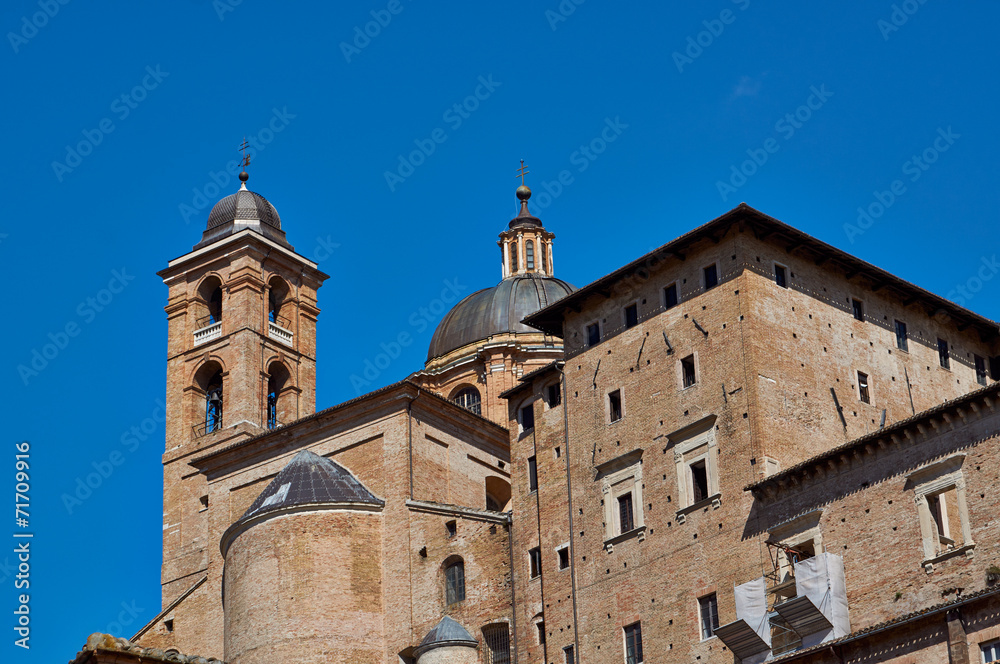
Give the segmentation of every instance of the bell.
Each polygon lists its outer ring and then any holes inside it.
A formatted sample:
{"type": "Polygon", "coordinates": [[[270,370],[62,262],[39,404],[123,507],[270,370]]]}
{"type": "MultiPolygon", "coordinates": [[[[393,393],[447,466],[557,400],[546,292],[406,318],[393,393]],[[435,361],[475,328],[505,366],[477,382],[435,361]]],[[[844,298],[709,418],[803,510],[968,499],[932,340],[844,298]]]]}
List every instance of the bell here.
{"type": "Polygon", "coordinates": [[[214,389],[209,395],[208,399],[209,403],[214,405],[221,404],[222,401],[220,391],[214,389]]]}

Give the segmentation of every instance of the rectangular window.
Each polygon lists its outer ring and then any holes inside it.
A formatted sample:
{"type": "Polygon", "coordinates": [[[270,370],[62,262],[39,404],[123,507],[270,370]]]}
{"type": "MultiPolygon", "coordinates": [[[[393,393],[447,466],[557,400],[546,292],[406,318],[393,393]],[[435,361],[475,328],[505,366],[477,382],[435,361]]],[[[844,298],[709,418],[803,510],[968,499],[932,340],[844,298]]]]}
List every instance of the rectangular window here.
{"type": "Polygon", "coordinates": [[[450,520],[445,523],[447,535],[450,539],[456,536],[457,530],[457,522],[454,520],[450,520]]]}
{"type": "Polygon", "coordinates": [[[665,309],[669,309],[677,305],[679,301],[678,294],[677,284],[675,283],[668,286],[664,289],[664,303],[665,309]]]}
{"type": "Polygon", "coordinates": [[[641,628],[641,624],[637,622],[624,628],[625,638],[625,644],[626,664],[641,664],[643,660],[641,628]]]}
{"type": "Polygon", "coordinates": [[[621,420],[623,415],[622,408],[622,403],[620,390],[617,390],[608,394],[609,405],[609,413],[611,423],[621,420]]]}
{"type": "Polygon", "coordinates": [[[852,298],[852,305],[853,315],[855,319],[862,322],[865,320],[863,302],[859,300],[852,298]]]}
{"type": "Polygon", "coordinates": [[[538,640],[538,645],[544,645],[546,641],[545,639],[546,635],[545,630],[545,625],[543,621],[539,621],[541,622],[536,623],[538,640]]]}
{"type": "Polygon", "coordinates": [[[535,425],[534,416],[534,409],[533,403],[521,408],[521,421],[522,431],[527,431],[533,429],[535,425]]]}
{"type": "Polygon", "coordinates": [[[703,459],[693,463],[689,466],[691,474],[693,497],[693,504],[700,502],[709,497],[709,487],[706,460],[703,459]]]}
{"type": "Polygon", "coordinates": [[[939,361],[941,368],[950,369],[950,356],[948,342],[939,338],[938,341],[939,361]]]}
{"type": "Polygon", "coordinates": [[[987,644],[983,644],[981,647],[983,659],[983,662],[987,664],[993,662],[1000,662],[1000,641],[994,641],[987,644]]]}
{"type": "Polygon", "coordinates": [[[561,387],[559,383],[548,386],[547,393],[548,403],[550,407],[555,407],[561,404],[561,387]]]}
{"type": "Polygon", "coordinates": [[[783,288],[787,288],[786,272],[786,268],[783,266],[775,264],[775,281],[777,285],[783,288]]]}
{"type": "Polygon", "coordinates": [[[495,623],[495,624],[484,626],[482,631],[485,643],[484,654],[484,664],[510,664],[510,635],[507,623],[495,623]]]}
{"type": "Polygon", "coordinates": [[[717,602],[717,595],[714,593],[699,599],[700,618],[701,630],[701,639],[705,640],[713,636],[715,631],[719,625],[717,602]]]}
{"type": "Polygon", "coordinates": [[[897,348],[904,351],[908,351],[908,343],[907,326],[903,321],[895,320],[895,326],[896,342],[897,348]]]}
{"type": "Polygon", "coordinates": [[[956,539],[961,539],[960,528],[954,528],[958,514],[958,506],[957,491],[954,486],[937,494],[926,496],[928,507],[935,526],[937,538],[940,545],[939,551],[945,551],[955,546],[956,539]]]}
{"type": "Polygon", "coordinates": [[[690,387],[696,383],[696,376],[694,355],[689,355],[689,356],[681,360],[682,368],[682,382],[684,388],[690,387]]]}
{"type": "Polygon", "coordinates": [[[529,574],[530,578],[535,578],[541,575],[541,551],[539,547],[536,547],[529,550],[529,574]]]}
{"type": "Polygon", "coordinates": [[[529,492],[537,491],[537,471],[536,458],[534,455],[528,458],[528,470],[529,488],[529,492]]]}
{"type": "Polygon", "coordinates": [[[634,519],[632,493],[630,492],[618,497],[618,501],[620,530],[620,534],[627,533],[634,529],[634,519]]]}
{"type": "Polygon", "coordinates": [[[564,664],[575,664],[575,657],[574,646],[571,645],[563,648],[564,658],[564,664]]]}
{"type": "Polygon", "coordinates": [[[987,378],[987,372],[985,358],[974,354],[974,360],[977,383],[985,387],[988,383],[987,378]]]}
{"type": "Polygon", "coordinates": [[[625,326],[627,330],[637,325],[638,321],[637,304],[631,304],[624,309],[625,326]]]}
{"type": "Polygon", "coordinates": [[[557,551],[558,555],[559,569],[562,570],[568,568],[570,563],[569,554],[569,547],[564,547],[557,551]]]}
{"type": "Polygon", "coordinates": [[[871,404],[870,398],[868,380],[868,375],[859,371],[857,373],[859,393],[859,397],[861,401],[867,404],[871,404]]]}
{"type": "Polygon", "coordinates": [[[600,341],[600,328],[599,323],[594,323],[587,326],[586,331],[587,329],[588,346],[591,347],[596,346],[600,341]]]}
{"type": "Polygon", "coordinates": [[[718,283],[718,279],[717,266],[713,264],[704,268],[703,269],[704,281],[705,289],[707,290],[715,287],[718,283]]]}

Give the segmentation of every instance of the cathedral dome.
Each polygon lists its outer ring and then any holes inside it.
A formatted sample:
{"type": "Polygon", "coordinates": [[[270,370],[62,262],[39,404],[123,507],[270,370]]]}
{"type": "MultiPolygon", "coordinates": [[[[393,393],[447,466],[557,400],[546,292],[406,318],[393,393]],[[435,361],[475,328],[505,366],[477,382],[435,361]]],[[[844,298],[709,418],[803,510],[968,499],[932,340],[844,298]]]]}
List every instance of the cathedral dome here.
{"type": "Polygon", "coordinates": [[[462,300],[446,314],[433,335],[428,352],[428,361],[469,344],[485,340],[494,335],[508,333],[527,334],[540,332],[521,323],[522,319],[576,290],[573,286],[559,279],[534,273],[526,273],[507,278],[495,286],[475,292],[462,300]]]}
{"type": "Polygon", "coordinates": [[[263,196],[247,189],[244,181],[237,192],[219,200],[211,210],[202,239],[194,248],[198,249],[226,237],[248,229],[258,233],[290,249],[291,245],[286,240],[285,233],[282,229],[280,217],[275,207],[263,196]]]}

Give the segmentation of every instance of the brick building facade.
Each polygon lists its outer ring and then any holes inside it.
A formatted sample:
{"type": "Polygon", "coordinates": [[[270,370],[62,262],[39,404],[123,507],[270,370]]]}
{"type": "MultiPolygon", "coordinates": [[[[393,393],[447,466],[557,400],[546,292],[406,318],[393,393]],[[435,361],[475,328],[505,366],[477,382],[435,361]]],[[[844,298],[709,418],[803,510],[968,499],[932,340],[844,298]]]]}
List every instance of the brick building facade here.
{"type": "Polygon", "coordinates": [[[277,661],[473,664],[612,662],[981,662],[1000,653],[1000,517],[994,489],[1000,477],[999,326],[744,205],[580,289],[554,278],[552,235],[528,211],[529,189],[518,189],[521,212],[500,236],[503,281],[460,302],[439,326],[424,368],[405,380],[336,406],[315,412],[317,293],[326,276],[288,244],[275,208],[244,187],[214,207],[202,241],[160,273],[168,287],[168,421],[164,471],[163,611],[129,642],[94,635],[76,661],[207,661],[179,651],[241,664],[277,661]]]}

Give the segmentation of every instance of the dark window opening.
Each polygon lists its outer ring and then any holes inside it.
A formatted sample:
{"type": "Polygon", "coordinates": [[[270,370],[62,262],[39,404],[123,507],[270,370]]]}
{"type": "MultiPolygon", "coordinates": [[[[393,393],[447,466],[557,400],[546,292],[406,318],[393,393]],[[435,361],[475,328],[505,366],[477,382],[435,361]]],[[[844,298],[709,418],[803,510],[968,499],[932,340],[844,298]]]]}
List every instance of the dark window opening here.
{"type": "Polygon", "coordinates": [[[541,575],[541,551],[539,547],[536,547],[529,550],[529,574],[530,578],[535,578],[541,575]]]}
{"type": "Polygon", "coordinates": [[[857,375],[858,376],[859,396],[860,400],[867,404],[871,404],[870,399],[868,379],[868,375],[859,371],[857,375]]]}
{"type": "Polygon", "coordinates": [[[536,625],[538,636],[538,645],[545,645],[545,625],[544,621],[539,621],[536,625]]]}
{"type": "Polygon", "coordinates": [[[939,360],[941,368],[950,369],[950,356],[948,342],[939,338],[938,341],[939,360]]]}
{"type": "Polygon", "coordinates": [[[542,273],[548,274],[549,270],[548,265],[548,251],[547,244],[543,242],[539,242],[539,249],[541,256],[542,273]]]}
{"type": "Polygon", "coordinates": [[[637,622],[624,628],[625,636],[626,664],[641,664],[643,660],[641,628],[640,623],[637,622]]]}
{"type": "Polygon", "coordinates": [[[678,301],[677,283],[667,286],[664,290],[665,304],[665,308],[669,309],[677,305],[679,300],[678,301]]]}
{"type": "Polygon", "coordinates": [[[786,267],[779,265],[775,265],[775,281],[778,286],[785,288],[787,288],[786,271],[786,267]]]}
{"type": "Polygon", "coordinates": [[[481,408],[481,396],[478,390],[472,387],[468,387],[458,392],[453,398],[453,402],[469,410],[478,415],[482,415],[481,408]]]}
{"type": "Polygon", "coordinates": [[[484,626],[482,630],[485,644],[484,653],[484,664],[510,664],[510,642],[509,631],[507,623],[495,623],[495,624],[484,626]]]}
{"type": "Polygon", "coordinates": [[[508,244],[509,250],[509,255],[510,271],[512,274],[518,271],[518,247],[516,242],[512,242],[508,244]]]}
{"type": "Polygon", "coordinates": [[[718,283],[717,265],[710,265],[703,269],[705,288],[707,290],[715,287],[718,283]]]}
{"type": "Polygon", "coordinates": [[[172,633],[174,630],[174,623],[173,619],[169,619],[164,621],[164,625],[168,633],[172,633]]]}
{"type": "Polygon", "coordinates": [[[859,321],[865,321],[863,302],[859,300],[852,298],[852,309],[854,318],[859,321]]]}
{"type": "Polygon", "coordinates": [[[221,321],[222,311],[222,291],[221,287],[216,287],[211,293],[208,304],[209,312],[209,324],[214,324],[221,321]]]}
{"type": "Polygon", "coordinates": [[[550,407],[555,407],[561,405],[561,388],[559,383],[558,383],[547,386],[547,399],[550,407]]]}
{"type": "Polygon", "coordinates": [[[696,376],[694,355],[691,355],[681,360],[682,366],[682,371],[683,387],[686,388],[696,384],[696,376]]]}
{"type": "Polygon", "coordinates": [[[534,270],[534,246],[533,241],[529,240],[525,244],[526,250],[526,269],[530,270],[534,270]]]}
{"type": "Polygon", "coordinates": [[[567,646],[563,648],[564,658],[564,664],[575,664],[575,655],[574,646],[567,646]]]}
{"type": "Polygon", "coordinates": [[[988,384],[987,375],[986,363],[984,358],[974,354],[974,360],[977,383],[984,386],[988,384]]]}
{"type": "Polygon", "coordinates": [[[210,381],[206,396],[205,433],[210,433],[222,428],[223,404],[222,378],[220,371],[210,381]]]}
{"type": "Polygon", "coordinates": [[[626,533],[634,529],[634,520],[632,494],[630,492],[618,497],[618,501],[620,524],[620,533],[626,533]]]}
{"type": "Polygon", "coordinates": [[[537,472],[536,457],[534,456],[528,457],[529,492],[537,491],[537,472]]]}
{"type": "Polygon", "coordinates": [[[279,425],[277,408],[278,398],[278,394],[273,377],[269,381],[267,400],[267,429],[273,429],[279,425]]]}
{"type": "Polygon", "coordinates": [[[709,497],[709,489],[707,471],[707,465],[705,460],[701,460],[690,464],[692,482],[693,498],[693,503],[701,502],[709,497]]]}
{"type": "Polygon", "coordinates": [[[450,520],[445,523],[446,531],[449,538],[455,537],[457,533],[457,522],[454,520],[450,520]]]}
{"type": "Polygon", "coordinates": [[[521,423],[523,432],[533,429],[535,425],[533,403],[521,408],[521,423]]]}
{"type": "Polygon", "coordinates": [[[600,328],[598,322],[587,326],[587,332],[588,346],[592,347],[597,345],[600,341],[600,328]]]}
{"type": "Polygon", "coordinates": [[[625,308],[624,312],[625,318],[625,325],[626,329],[631,328],[637,325],[638,321],[637,304],[631,304],[625,308]]]}
{"type": "Polygon", "coordinates": [[[464,563],[460,561],[450,564],[446,569],[446,602],[449,605],[465,600],[465,588],[464,563]]]}
{"type": "Polygon", "coordinates": [[[712,637],[719,625],[717,601],[717,597],[714,592],[713,594],[700,598],[699,600],[701,631],[702,640],[712,637]]]}
{"type": "Polygon", "coordinates": [[[908,342],[907,327],[904,322],[897,320],[895,322],[895,331],[897,348],[904,351],[908,351],[908,342]]]}
{"type": "Polygon", "coordinates": [[[569,550],[568,546],[558,550],[558,555],[559,569],[562,570],[568,568],[570,563],[569,554],[569,550]]]}
{"type": "Polygon", "coordinates": [[[209,498],[208,494],[200,497],[200,511],[204,511],[208,509],[209,505],[209,498]]]}
{"type": "Polygon", "coordinates": [[[622,419],[623,414],[622,409],[622,403],[620,390],[617,390],[608,394],[610,422],[616,422],[622,419]]]}

